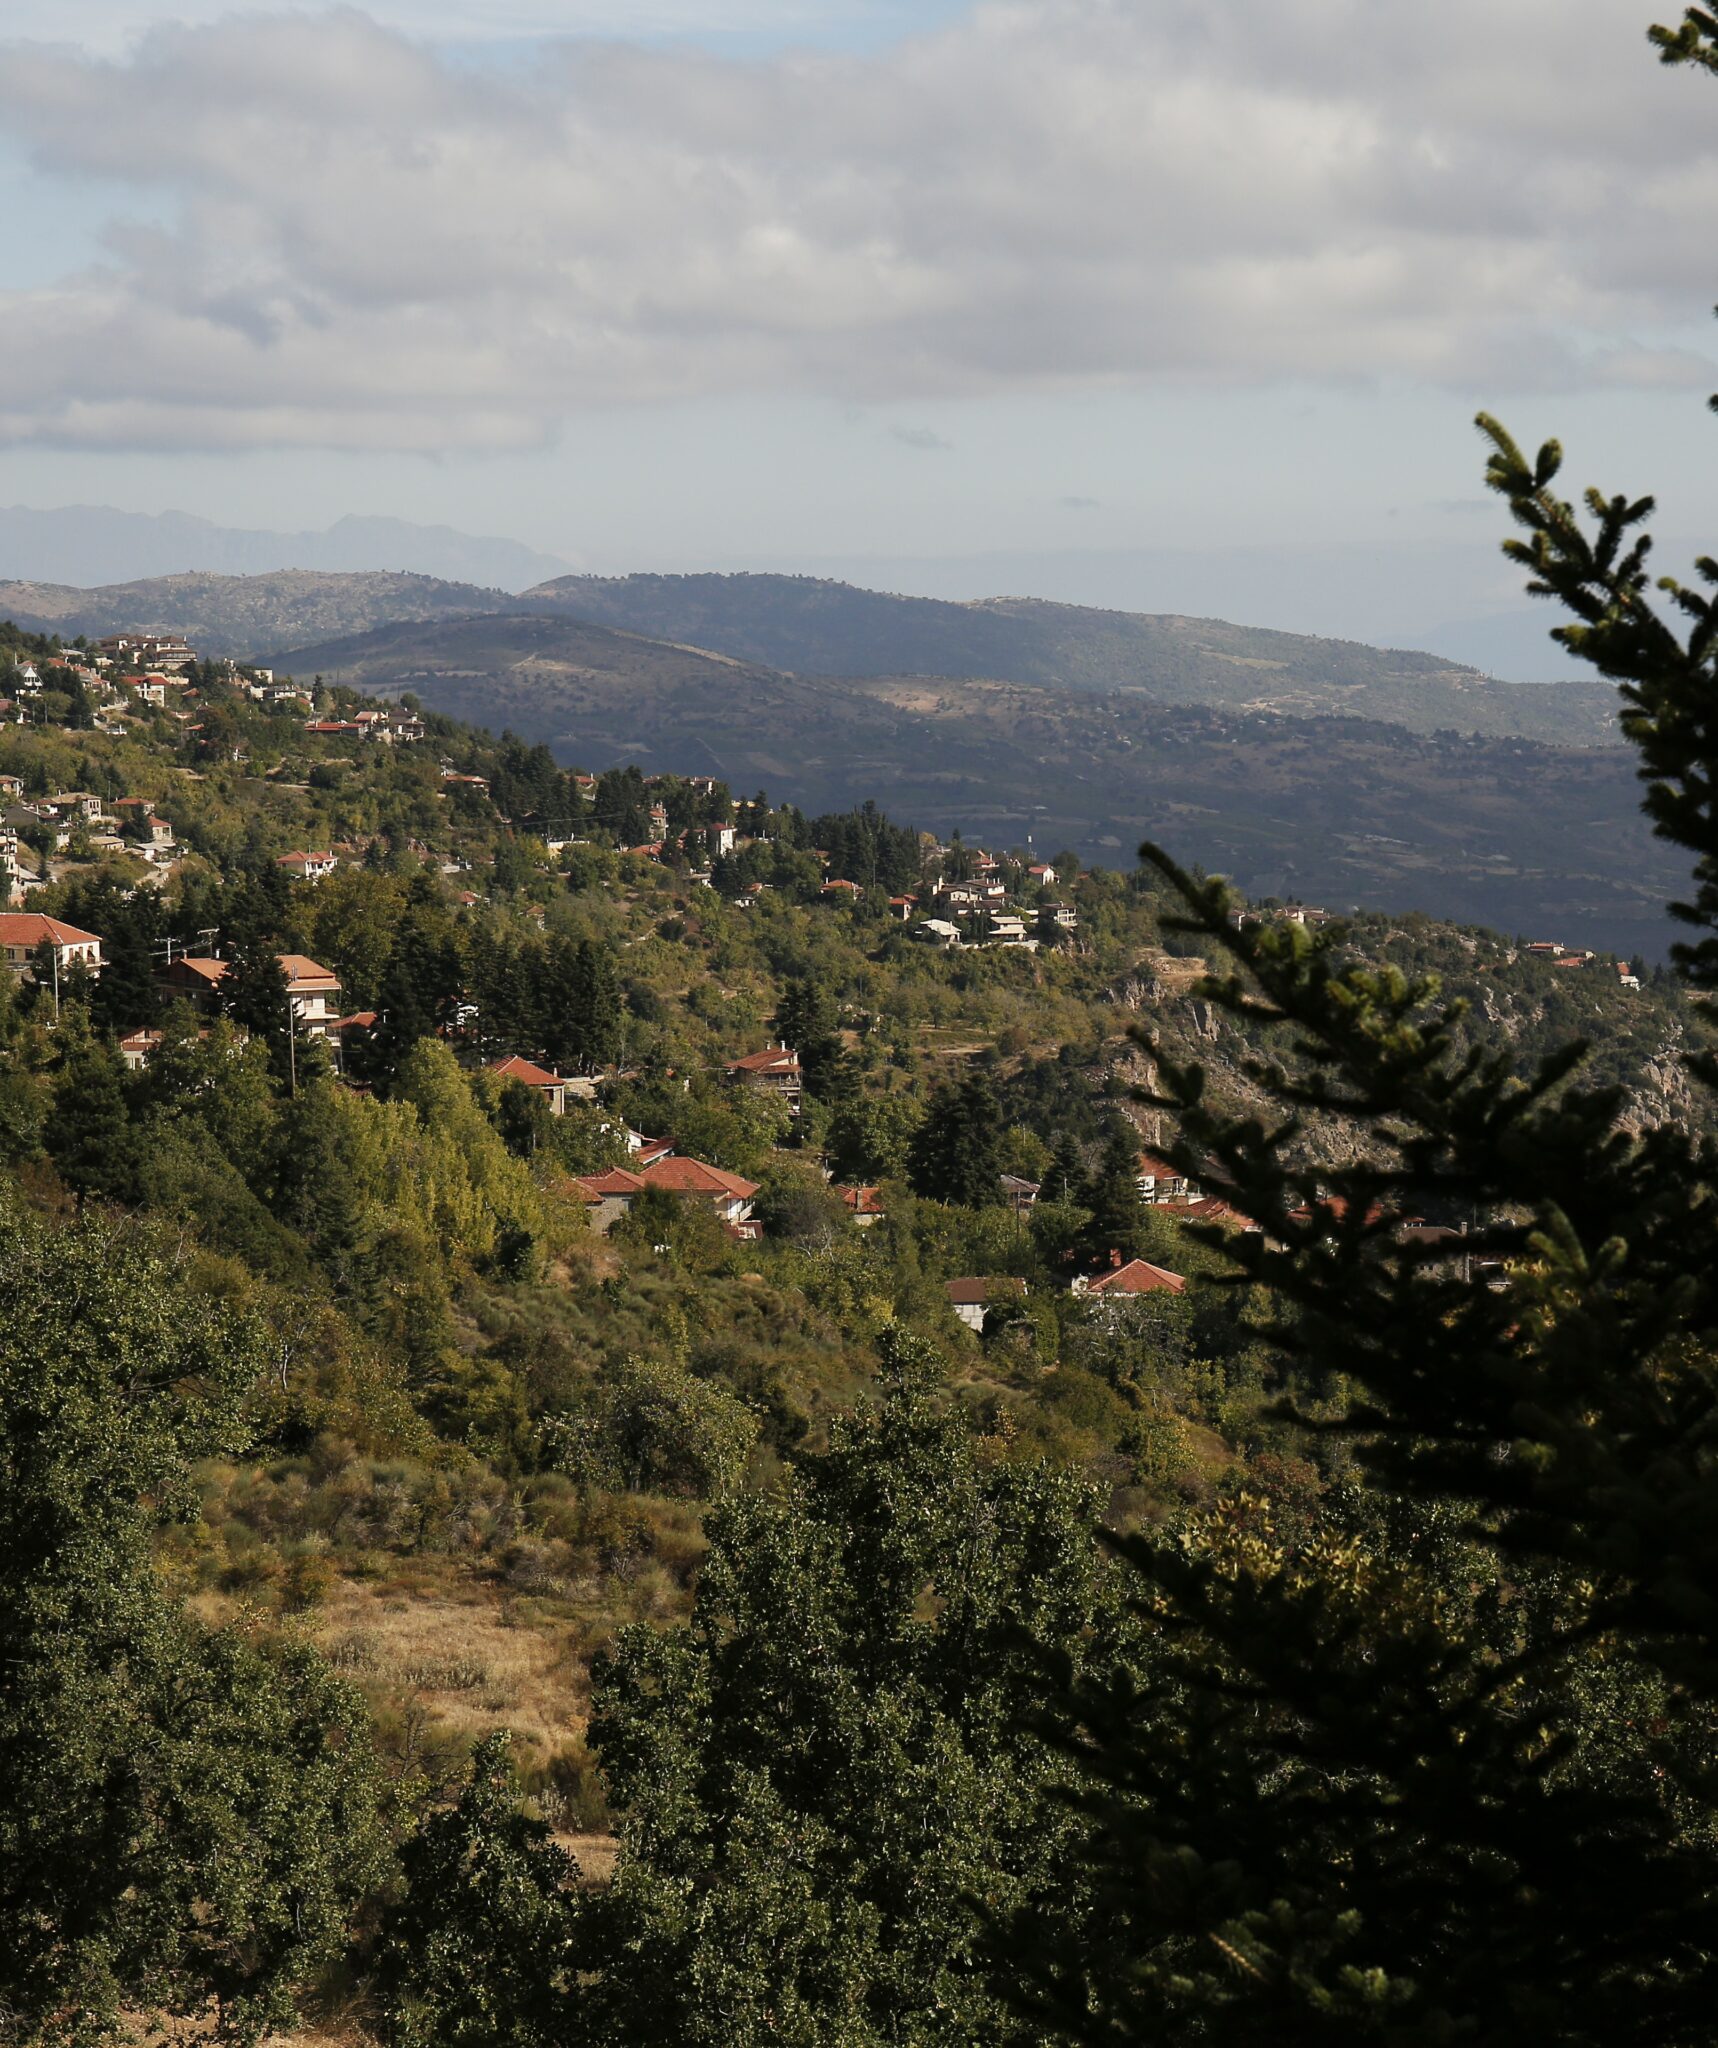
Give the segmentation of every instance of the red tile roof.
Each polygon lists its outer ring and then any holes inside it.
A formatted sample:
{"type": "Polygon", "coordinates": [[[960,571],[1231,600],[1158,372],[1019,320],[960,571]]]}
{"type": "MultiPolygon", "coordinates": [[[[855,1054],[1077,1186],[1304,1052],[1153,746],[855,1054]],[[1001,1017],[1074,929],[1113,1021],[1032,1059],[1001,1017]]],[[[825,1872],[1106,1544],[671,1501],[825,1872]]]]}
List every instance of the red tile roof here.
{"type": "Polygon", "coordinates": [[[561,1077],[517,1055],[511,1055],[488,1062],[490,1070],[505,1079],[516,1080],[529,1087],[545,1089],[563,1087],[565,1084],[561,1077]]]}
{"type": "Polygon", "coordinates": [[[728,1063],[727,1071],[732,1074],[799,1071],[798,1053],[790,1049],[776,1047],[748,1055],[728,1063]]]}
{"type": "Polygon", "coordinates": [[[643,1171],[641,1178],[647,1185],[678,1193],[720,1195],[731,1199],[748,1200],[757,1194],[759,1186],[738,1176],[695,1160],[675,1157],[654,1159],[643,1171]]]}
{"type": "Polygon", "coordinates": [[[1090,1282],[1089,1291],[1094,1294],[1142,1295],[1157,1291],[1166,1291],[1176,1294],[1184,1292],[1187,1284],[1185,1279],[1141,1259],[1136,1259],[1090,1282]]]}
{"type": "Polygon", "coordinates": [[[595,1203],[607,1197],[619,1196],[628,1197],[642,1193],[647,1183],[637,1175],[621,1168],[611,1168],[599,1174],[576,1177],[575,1183],[590,1202],[595,1203]]]}
{"type": "Polygon", "coordinates": [[[98,936],[41,913],[0,913],[0,945],[12,946],[25,945],[33,947],[50,938],[59,946],[72,945],[101,944],[98,936]]]}
{"type": "Polygon", "coordinates": [[[945,1283],[945,1293],[952,1306],[983,1305],[996,1298],[1019,1298],[1026,1294],[1026,1283],[1022,1278],[1005,1276],[960,1277],[945,1283]]]}

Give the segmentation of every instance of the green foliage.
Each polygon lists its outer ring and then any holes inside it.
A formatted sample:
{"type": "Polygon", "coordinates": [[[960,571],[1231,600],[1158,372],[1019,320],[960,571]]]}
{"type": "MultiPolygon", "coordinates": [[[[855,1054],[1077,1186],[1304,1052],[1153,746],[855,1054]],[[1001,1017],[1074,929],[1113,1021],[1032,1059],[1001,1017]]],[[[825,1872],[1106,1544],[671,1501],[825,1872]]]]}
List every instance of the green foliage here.
{"type": "Polygon", "coordinates": [[[1005,2021],[977,1965],[969,1895],[1001,1906],[1081,1886],[1066,1857],[1067,1829],[1038,1808],[1049,1754],[1023,1723],[1037,1687],[1035,1650],[1086,1657],[1103,1600],[1088,1505],[1070,1480],[1046,1472],[981,1465],[962,1422],[904,1383],[875,1415],[840,1426],[827,1456],[804,1464],[780,1499],[743,1495],[715,1518],[690,1628],[672,1635],[631,1630],[598,1673],[593,1732],[621,1819],[623,1855],[612,1898],[622,1956],[649,1960],[611,1979],[622,2035],[671,2042],[959,2042],[998,2038],[1005,2021]]]}
{"type": "Polygon", "coordinates": [[[947,1084],[932,1100],[912,1140],[908,1167],[915,1191],[934,1200],[979,1207],[1000,1202],[1000,1113],[995,1094],[984,1074],[975,1072],[959,1083],[947,1084]]]}
{"type": "Polygon", "coordinates": [[[505,1735],[480,1743],[456,1805],[431,1815],[401,1853],[404,1897],[389,1915],[379,1952],[378,1973],[389,2019],[389,2039],[400,2048],[562,2048],[575,2030],[569,2016],[575,1959],[574,1863],[549,1840],[547,1827],[521,1813],[505,1735]]]}
{"type": "Polygon", "coordinates": [[[721,1385],[700,1380],[674,1362],[626,1358],[588,1391],[580,1413],[546,1416],[540,1425],[552,1464],[580,1482],[613,1490],[642,1490],[707,1499],[722,1499],[738,1486],[759,1433],[759,1425],[744,1404],[721,1385]]]}
{"type": "Polygon", "coordinates": [[[96,1225],[56,1233],[0,1208],[8,1313],[0,1329],[0,1533],[9,1563],[0,1596],[0,1783],[0,1998],[25,2038],[98,2039],[127,2002],[191,2012],[213,1999],[229,2032],[248,2039],[290,2017],[292,1988],[341,1945],[353,1901],[381,1875],[366,1727],[360,1704],[303,1648],[200,1627],[157,1588],[148,1548],[156,1524],[195,1512],[191,1460],[243,1442],[242,1400],[262,1362],[258,1332],[189,1285],[142,1234],[96,1225]]]}

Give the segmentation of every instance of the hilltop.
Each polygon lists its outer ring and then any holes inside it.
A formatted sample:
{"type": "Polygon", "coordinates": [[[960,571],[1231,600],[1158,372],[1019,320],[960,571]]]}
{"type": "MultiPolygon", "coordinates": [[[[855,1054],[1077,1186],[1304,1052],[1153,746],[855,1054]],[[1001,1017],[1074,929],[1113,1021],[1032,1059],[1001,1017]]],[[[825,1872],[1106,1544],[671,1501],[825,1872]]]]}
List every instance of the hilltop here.
{"type": "Polygon", "coordinates": [[[92,638],[129,629],[179,631],[203,653],[247,661],[286,641],[361,632],[390,621],[456,617],[507,609],[514,601],[503,591],[400,572],[342,573],[295,569],[256,575],[188,573],[88,589],[38,582],[0,582],[0,615],[33,632],[92,638]]]}

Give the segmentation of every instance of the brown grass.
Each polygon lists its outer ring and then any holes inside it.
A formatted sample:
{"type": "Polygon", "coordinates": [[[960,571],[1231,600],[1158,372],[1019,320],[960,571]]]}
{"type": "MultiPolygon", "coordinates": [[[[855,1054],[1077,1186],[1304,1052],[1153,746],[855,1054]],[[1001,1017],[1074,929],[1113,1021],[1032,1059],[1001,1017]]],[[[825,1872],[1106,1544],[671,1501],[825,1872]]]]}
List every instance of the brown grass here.
{"type": "Polygon", "coordinates": [[[584,1732],[589,1679],[582,1635],[577,1626],[523,1613],[497,1589],[475,1580],[449,1583],[445,1578],[440,1586],[403,1592],[342,1580],[314,1618],[315,1635],[337,1666],[372,1695],[409,1703],[425,1714],[434,1731],[470,1743],[502,1727],[514,1731],[521,1748],[547,1753],[584,1732]]]}

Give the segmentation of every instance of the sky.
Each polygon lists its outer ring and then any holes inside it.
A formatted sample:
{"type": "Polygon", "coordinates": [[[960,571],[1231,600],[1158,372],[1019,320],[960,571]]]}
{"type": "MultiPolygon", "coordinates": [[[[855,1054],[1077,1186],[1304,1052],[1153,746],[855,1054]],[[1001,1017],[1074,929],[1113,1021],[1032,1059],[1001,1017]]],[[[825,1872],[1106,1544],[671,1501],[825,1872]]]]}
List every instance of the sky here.
{"type": "Polygon", "coordinates": [[[1654,64],[1634,0],[956,0],[375,0],[364,8],[174,0],[7,0],[0,24],[8,119],[0,150],[0,500],[194,511],[226,525],[320,528],[346,513],[385,514],[514,537],[586,569],[792,568],[940,595],[1036,594],[1444,647],[1507,673],[1553,675],[1559,664],[1496,546],[1507,521],[1483,493],[1474,411],[1495,409],[1524,440],[1563,439],[1572,486],[1659,493],[1666,568],[1718,536],[1711,218],[1718,179],[1718,82],[1654,64]]]}

